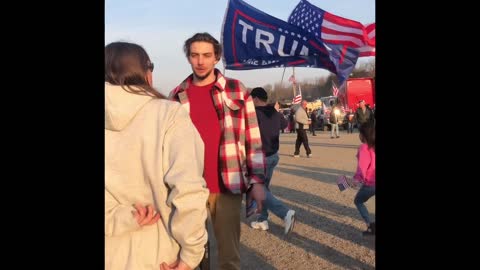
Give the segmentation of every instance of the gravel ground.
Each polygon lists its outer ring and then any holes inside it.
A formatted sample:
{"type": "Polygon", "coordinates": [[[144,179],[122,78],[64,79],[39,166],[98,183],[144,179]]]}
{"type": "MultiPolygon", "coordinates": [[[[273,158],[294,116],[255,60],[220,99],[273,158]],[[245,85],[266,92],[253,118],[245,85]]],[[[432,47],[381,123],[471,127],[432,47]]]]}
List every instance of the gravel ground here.
{"type": "MultiPolygon", "coordinates": [[[[351,134],[341,131],[340,138],[330,139],[330,132],[317,131],[317,136],[308,135],[313,157],[308,159],[302,145],[299,158],[293,158],[296,134],[281,134],[280,141],[280,161],[274,172],[271,187],[273,194],[289,208],[296,211],[296,222],[293,232],[287,236],[283,236],[283,220],[270,213],[269,220],[269,231],[254,230],[249,225],[253,218],[245,219],[246,214],[242,213],[241,235],[241,269],[248,269],[375,269],[375,236],[365,237],[360,233],[366,229],[365,225],[353,203],[355,191],[350,189],[340,192],[336,184],[337,175],[346,174],[352,176],[356,168],[356,153],[359,143],[358,132],[351,134]]],[[[366,204],[373,220],[375,220],[375,197],[372,197],[366,204]]]]}

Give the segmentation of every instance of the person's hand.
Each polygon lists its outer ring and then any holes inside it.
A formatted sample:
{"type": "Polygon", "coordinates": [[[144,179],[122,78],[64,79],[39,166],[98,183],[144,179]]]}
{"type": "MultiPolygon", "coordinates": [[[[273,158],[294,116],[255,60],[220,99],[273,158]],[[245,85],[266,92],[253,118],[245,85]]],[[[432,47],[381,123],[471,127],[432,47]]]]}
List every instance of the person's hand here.
{"type": "Polygon", "coordinates": [[[277,101],[274,106],[274,107],[276,110],[278,112],[280,108],[280,106],[278,102],[279,101],[277,101]]]}
{"type": "Polygon", "coordinates": [[[346,176],[347,177],[347,181],[351,187],[351,188],[355,189],[359,189],[361,185],[361,182],[358,180],[352,177],[346,176]]]}
{"type": "Polygon", "coordinates": [[[265,200],[266,195],[265,194],[264,184],[253,184],[253,186],[251,187],[249,199],[246,203],[248,204],[246,205],[250,205],[251,201],[254,200],[255,200],[257,204],[257,208],[256,213],[261,213],[263,207],[263,203],[265,200]]]}
{"type": "Polygon", "coordinates": [[[353,179],[353,184],[354,188],[358,189],[360,188],[362,184],[359,180],[355,179],[353,179]]]}
{"type": "Polygon", "coordinates": [[[155,224],[160,218],[160,214],[156,212],[151,204],[144,206],[138,203],[133,206],[135,207],[136,211],[132,211],[132,213],[135,218],[140,226],[143,226],[155,224]]]}
{"type": "Polygon", "coordinates": [[[179,259],[177,261],[169,265],[164,262],[160,265],[160,269],[163,270],[193,270],[189,266],[179,259]]]}

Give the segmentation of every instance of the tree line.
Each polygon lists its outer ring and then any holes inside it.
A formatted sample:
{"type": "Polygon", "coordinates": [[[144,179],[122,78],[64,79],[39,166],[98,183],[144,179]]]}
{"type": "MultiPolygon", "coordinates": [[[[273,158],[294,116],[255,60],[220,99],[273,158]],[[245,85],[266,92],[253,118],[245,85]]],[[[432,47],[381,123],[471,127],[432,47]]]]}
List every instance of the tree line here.
{"type": "MultiPolygon", "coordinates": [[[[311,101],[318,99],[316,98],[332,95],[332,87],[333,81],[338,88],[339,86],[337,76],[331,72],[330,75],[325,77],[318,77],[313,79],[305,79],[296,83],[301,85],[302,96],[304,100],[311,101]]],[[[281,103],[288,103],[292,101],[293,97],[293,85],[289,82],[282,82],[284,83],[267,84],[262,86],[268,93],[269,98],[268,103],[274,103],[277,101],[281,103]]],[[[370,77],[375,79],[375,64],[374,60],[357,65],[352,72],[349,77],[353,78],[370,77]]]]}

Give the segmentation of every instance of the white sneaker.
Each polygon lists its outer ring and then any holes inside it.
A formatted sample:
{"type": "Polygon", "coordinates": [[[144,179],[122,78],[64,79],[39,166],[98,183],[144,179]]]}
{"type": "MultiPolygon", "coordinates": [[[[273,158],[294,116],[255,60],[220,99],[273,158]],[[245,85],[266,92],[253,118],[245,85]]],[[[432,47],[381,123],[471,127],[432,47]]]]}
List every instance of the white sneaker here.
{"type": "Polygon", "coordinates": [[[295,155],[294,153],[293,157],[295,158],[299,158],[301,156],[299,155],[295,155]]]}
{"type": "Polygon", "coordinates": [[[286,215],[284,219],[284,226],[285,226],[284,230],[284,234],[286,235],[290,233],[293,229],[295,221],[295,211],[293,210],[289,210],[286,215]]]}
{"type": "Polygon", "coordinates": [[[312,157],[312,154],[308,154],[307,157],[310,158],[312,157]]]}
{"type": "Polygon", "coordinates": [[[259,222],[257,221],[251,222],[251,227],[255,229],[264,230],[264,231],[269,229],[268,221],[266,219],[265,221],[259,222]]]}

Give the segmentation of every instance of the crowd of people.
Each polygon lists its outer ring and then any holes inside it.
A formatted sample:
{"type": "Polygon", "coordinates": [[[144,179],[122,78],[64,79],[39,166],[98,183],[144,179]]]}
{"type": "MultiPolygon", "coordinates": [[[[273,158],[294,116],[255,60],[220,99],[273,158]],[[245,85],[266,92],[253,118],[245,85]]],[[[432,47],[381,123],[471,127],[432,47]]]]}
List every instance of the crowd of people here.
{"type": "MultiPolygon", "coordinates": [[[[222,56],[222,45],[209,33],[196,33],[183,43],[185,58],[193,71],[166,97],[152,87],[154,63],[141,45],[127,42],[112,42],[105,47],[105,270],[142,269],[182,270],[209,267],[202,262],[210,259],[210,239],[215,236],[217,253],[216,263],[221,270],[240,269],[240,219],[242,200],[246,198],[246,205],[256,205],[256,219],[249,224],[253,229],[268,230],[269,211],[284,221],[284,234],[288,235],[293,230],[296,218],[294,210],[287,207],[271,193],[270,186],[274,170],[280,159],[278,154],[280,130],[290,127],[297,135],[293,157],[300,158],[300,147],[303,143],[308,158],[312,157],[307,135],[308,129],[315,135],[316,116],[312,118],[313,111],[308,113],[306,100],[286,117],[278,112],[279,108],[267,103],[269,94],[260,86],[250,91],[238,80],[225,77],[215,66],[222,56]],[[207,233],[208,224],[213,227],[213,232],[207,233]]],[[[356,120],[362,142],[358,151],[358,168],[354,177],[362,186],[353,201],[367,225],[366,234],[375,234],[375,223],[370,221],[364,202],[375,194],[375,132],[372,112],[360,103],[360,107],[352,118],[356,120]]]]}

